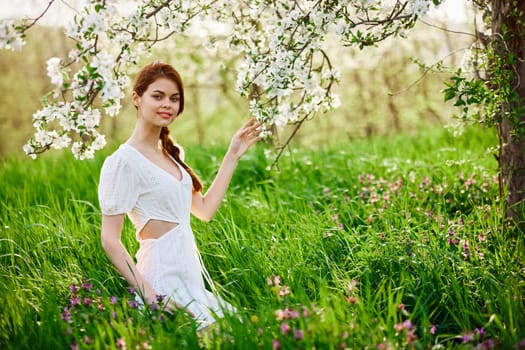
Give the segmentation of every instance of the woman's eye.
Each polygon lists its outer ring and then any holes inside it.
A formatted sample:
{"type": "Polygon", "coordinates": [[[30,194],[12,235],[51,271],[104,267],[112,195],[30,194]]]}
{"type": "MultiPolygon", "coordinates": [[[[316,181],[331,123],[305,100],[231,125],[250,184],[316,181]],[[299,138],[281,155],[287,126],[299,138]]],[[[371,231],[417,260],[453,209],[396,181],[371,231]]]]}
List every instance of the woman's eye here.
{"type": "Polygon", "coordinates": [[[177,98],[171,98],[171,102],[173,102],[174,103],[179,101],[179,100],[178,96],[177,98]]]}
{"type": "Polygon", "coordinates": [[[160,95],[154,95],[153,98],[158,100],[162,98],[161,97],[160,95]]]}

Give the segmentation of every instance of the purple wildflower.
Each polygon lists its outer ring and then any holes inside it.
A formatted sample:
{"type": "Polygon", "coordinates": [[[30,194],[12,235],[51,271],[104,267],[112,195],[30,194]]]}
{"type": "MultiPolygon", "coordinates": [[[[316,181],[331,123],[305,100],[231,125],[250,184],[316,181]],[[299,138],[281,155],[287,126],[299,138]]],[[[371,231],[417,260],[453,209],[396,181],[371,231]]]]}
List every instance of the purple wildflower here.
{"type": "Polygon", "coordinates": [[[408,330],[412,330],[414,327],[411,321],[409,320],[405,320],[403,323],[403,328],[407,329],[408,330]]]}
{"type": "Polygon", "coordinates": [[[284,334],[288,333],[290,331],[290,327],[287,323],[283,322],[281,325],[281,333],[284,334]]]}
{"type": "Polygon", "coordinates": [[[129,293],[133,295],[135,294],[135,290],[134,287],[130,287],[129,289],[129,293]]]}
{"type": "Polygon", "coordinates": [[[279,349],[280,347],[280,343],[278,339],[273,339],[272,342],[272,348],[275,350],[279,349]]]}
{"type": "Polygon", "coordinates": [[[461,336],[461,339],[463,343],[471,342],[474,338],[474,334],[472,333],[466,333],[461,336]]]}
{"type": "Polygon", "coordinates": [[[117,303],[117,297],[113,296],[111,296],[110,298],[110,302],[113,306],[114,305],[117,303]]]}
{"type": "Polygon", "coordinates": [[[493,349],[495,345],[493,340],[491,339],[487,339],[487,340],[483,342],[478,344],[476,348],[476,349],[481,350],[489,350],[493,349]]]}
{"type": "Polygon", "coordinates": [[[75,307],[75,306],[80,304],[81,302],[81,301],[80,297],[73,297],[72,299],[71,297],[70,304],[71,302],[71,307],[75,307]]]}
{"type": "Polygon", "coordinates": [[[138,308],[138,305],[137,301],[133,300],[129,300],[128,302],[129,306],[133,309],[138,308]]]}
{"type": "Polygon", "coordinates": [[[397,332],[401,332],[406,329],[406,330],[411,331],[415,328],[410,320],[406,320],[401,323],[395,324],[394,327],[396,331],[397,332]]]}
{"type": "Polygon", "coordinates": [[[483,327],[479,328],[477,328],[475,329],[475,333],[476,333],[481,337],[483,337],[485,335],[485,331],[483,327]]]}
{"type": "Polygon", "coordinates": [[[297,340],[302,340],[304,337],[304,331],[300,329],[294,329],[293,332],[294,338],[297,340]]]}
{"type": "Polygon", "coordinates": [[[69,286],[70,290],[72,293],[76,293],[78,290],[77,286],[74,284],[73,283],[70,287],[69,286]]]}
{"type": "Polygon", "coordinates": [[[71,315],[68,308],[66,307],[65,307],[62,314],[61,315],[61,319],[66,322],[69,322],[71,319],[71,315]]]}
{"type": "Polygon", "coordinates": [[[93,288],[93,284],[86,281],[84,281],[81,286],[85,291],[89,291],[93,288]]]}
{"type": "Polygon", "coordinates": [[[297,310],[286,308],[285,310],[285,314],[287,318],[291,319],[298,318],[299,316],[299,312],[297,310]]]}
{"type": "Polygon", "coordinates": [[[459,242],[459,240],[455,238],[450,238],[449,236],[448,240],[448,244],[451,245],[457,245],[459,242]]]}

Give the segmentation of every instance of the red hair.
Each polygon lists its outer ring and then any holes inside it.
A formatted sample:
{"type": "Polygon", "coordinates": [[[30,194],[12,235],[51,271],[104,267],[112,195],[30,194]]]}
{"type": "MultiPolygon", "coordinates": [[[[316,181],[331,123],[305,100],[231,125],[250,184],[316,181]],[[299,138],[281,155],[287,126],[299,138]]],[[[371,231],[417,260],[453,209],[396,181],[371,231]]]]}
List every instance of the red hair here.
{"type": "MultiPolygon", "coordinates": [[[[171,65],[158,62],[153,62],[143,67],[136,76],[133,90],[138,96],[142,96],[150,84],[160,78],[166,78],[175,83],[178,88],[180,96],[179,109],[177,115],[180,115],[184,109],[184,90],[182,80],[179,74],[171,65]]],[[[163,150],[173,157],[190,175],[192,179],[194,193],[202,190],[203,186],[201,181],[191,168],[180,159],[180,148],[178,147],[170,136],[170,130],[166,127],[162,127],[161,132],[159,137],[163,150]]]]}

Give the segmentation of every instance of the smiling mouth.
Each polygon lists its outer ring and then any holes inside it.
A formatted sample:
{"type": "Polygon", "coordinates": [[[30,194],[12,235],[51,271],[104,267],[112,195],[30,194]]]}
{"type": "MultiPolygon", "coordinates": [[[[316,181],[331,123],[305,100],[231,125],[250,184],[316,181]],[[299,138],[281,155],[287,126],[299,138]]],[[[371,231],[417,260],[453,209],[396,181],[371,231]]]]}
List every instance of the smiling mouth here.
{"type": "Polygon", "coordinates": [[[158,115],[163,118],[168,119],[172,117],[172,113],[164,112],[159,112],[158,115]]]}

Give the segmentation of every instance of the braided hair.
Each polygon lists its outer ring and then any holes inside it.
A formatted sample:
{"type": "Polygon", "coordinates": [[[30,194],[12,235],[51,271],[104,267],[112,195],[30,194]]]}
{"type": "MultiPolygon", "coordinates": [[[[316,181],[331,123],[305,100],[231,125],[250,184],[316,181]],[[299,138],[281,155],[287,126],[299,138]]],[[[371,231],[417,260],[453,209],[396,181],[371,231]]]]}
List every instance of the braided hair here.
{"type": "Polygon", "coordinates": [[[181,160],[180,155],[180,149],[174,142],[170,135],[170,131],[168,127],[164,126],[161,130],[160,137],[162,148],[170,155],[188,172],[192,179],[193,187],[193,192],[200,192],[202,189],[202,183],[200,179],[188,165],[181,160]]]}

